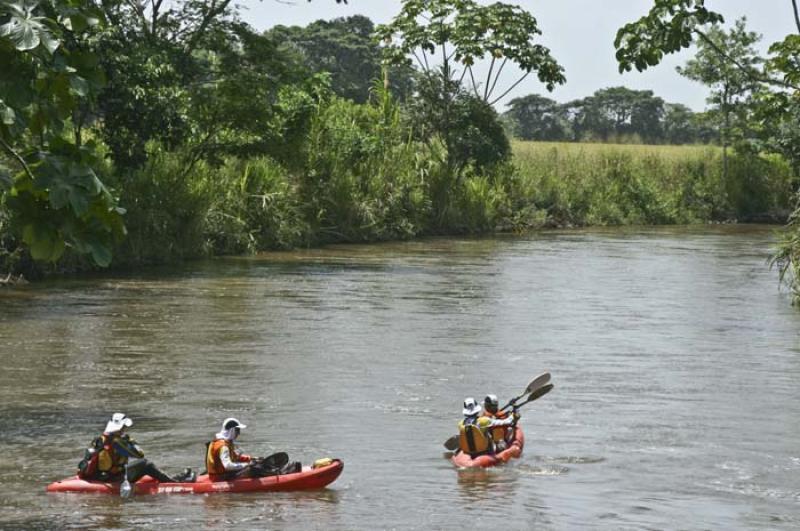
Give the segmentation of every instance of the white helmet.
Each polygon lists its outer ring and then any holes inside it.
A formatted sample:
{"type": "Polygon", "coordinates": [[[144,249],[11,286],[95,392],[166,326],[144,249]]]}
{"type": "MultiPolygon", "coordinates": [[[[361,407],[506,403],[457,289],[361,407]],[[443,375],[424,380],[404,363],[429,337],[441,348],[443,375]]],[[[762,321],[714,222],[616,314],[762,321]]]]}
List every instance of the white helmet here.
{"type": "Polygon", "coordinates": [[[479,414],[481,411],[481,406],[477,403],[475,399],[471,397],[469,397],[464,400],[463,409],[463,414],[466,416],[471,416],[479,414]]]}

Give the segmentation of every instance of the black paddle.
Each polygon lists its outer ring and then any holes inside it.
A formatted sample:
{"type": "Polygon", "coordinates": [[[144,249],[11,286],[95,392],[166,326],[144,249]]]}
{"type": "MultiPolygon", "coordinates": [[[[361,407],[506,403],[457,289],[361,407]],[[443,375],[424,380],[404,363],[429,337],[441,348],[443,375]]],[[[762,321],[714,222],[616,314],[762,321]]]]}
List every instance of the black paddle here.
{"type": "Polygon", "coordinates": [[[538,399],[550,392],[555,386],[551,383],[538,389],[530,394],[528,398],[524,401],[514,406],[514,410],[518,409],[524,405],[528,403],[538,399]]]}
{"type": "Polygon", "coordinates": [[[255,462],[264,467],[269,468],[281,468],[285,466],[289,463],[289,457],[287,453],[283,452],[278,452],[264,458],[259,458],[255,459],[255,462]]]}
{"type": "Polygon", "coordinates": [[[513,398],[499,410],[503,411],[515,405],[517,401],[521,399],[526,395],[530,394],[549,383],[551,379],[551,375],[549,372],[545,372],[537,377],[529,383],[524,392],[518,396],[513,398]]]}
{"type": "MultiPolygon", "coordinates": [[[[277,452],[267,457],[261,458],[254,458],[251,464],[256,464],[263,468],[274,469],[279,469],[285,466],[289,463],[289,457],[287,453],[283,452],[277,452]]],[[[200,473],[200,475],[207,474],[206,469],[200,473]]]]}
{"type": "MultiPolygon", "coordinates": [[[[550,392],[554,386],[553,384],[547,384],[537,389],[530,394],[526,400],[514,406],[515,411],[516,410],[528,403],[538,399],[550,392]]],[[[444,444],[445,448],[450,451],[454,451],[459,448],[459,435],[456,435],[449,438],[444,444]]],[[[542,377],[546,375],[548,380],[550,376],[548,372],[542,375],[542,377]]]]}

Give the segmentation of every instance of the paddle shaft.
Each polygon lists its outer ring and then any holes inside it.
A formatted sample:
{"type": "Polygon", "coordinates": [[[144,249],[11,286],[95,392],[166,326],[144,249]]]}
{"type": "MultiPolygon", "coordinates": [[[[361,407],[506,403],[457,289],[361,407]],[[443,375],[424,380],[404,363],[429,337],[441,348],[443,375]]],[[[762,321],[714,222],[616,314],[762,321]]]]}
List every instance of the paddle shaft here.
{"type": "Polygon", "coordinates": [[[499,411],[503,411],[515,405],[515,403],[526,395],[533,393],[550,382],[551,376],[550,372],[545,372],[537,377],[529,383],[524,392],[518,396],[511,399],[499,411]]]}

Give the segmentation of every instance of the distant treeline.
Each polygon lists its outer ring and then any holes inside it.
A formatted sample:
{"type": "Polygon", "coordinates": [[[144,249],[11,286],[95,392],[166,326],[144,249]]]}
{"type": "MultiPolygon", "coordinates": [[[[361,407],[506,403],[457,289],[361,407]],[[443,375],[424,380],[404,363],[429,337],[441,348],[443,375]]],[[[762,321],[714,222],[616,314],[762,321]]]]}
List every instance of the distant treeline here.
{"type": "Polygon", "coordinates": [[[562,104],[541,95],[533,94],[511,100],[508,104],[509,109],[503,116],[512,135],[522,140],[595,142],[644,144],[707,144],[717,142],[719,138],[718,118],[712,113],[704,112],[696,113],[683,104],[666,102],[649,90],[634,90],[624,87],[613,87],[596,91],[593,95],[562,104]]]}

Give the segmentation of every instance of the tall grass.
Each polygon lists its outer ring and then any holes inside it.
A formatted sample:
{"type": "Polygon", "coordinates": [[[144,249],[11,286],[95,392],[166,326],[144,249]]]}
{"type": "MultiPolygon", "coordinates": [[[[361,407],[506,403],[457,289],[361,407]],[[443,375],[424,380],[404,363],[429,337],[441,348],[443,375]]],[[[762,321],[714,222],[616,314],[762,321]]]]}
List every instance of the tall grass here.
{"type": "Polygon", "coordinates": [[[721,150],[714,147],[684,146],[660,146],[518,142],[513,145],[518,173],[513,194],[516,210],[523,208],[546,211],[545,225],[597,225],[694,223],[712,221],[784,220],[789,213],[795,180],[790,167],[781,158],[737,155],[732,158],[727,179],[722,174],[721,150]]]}

